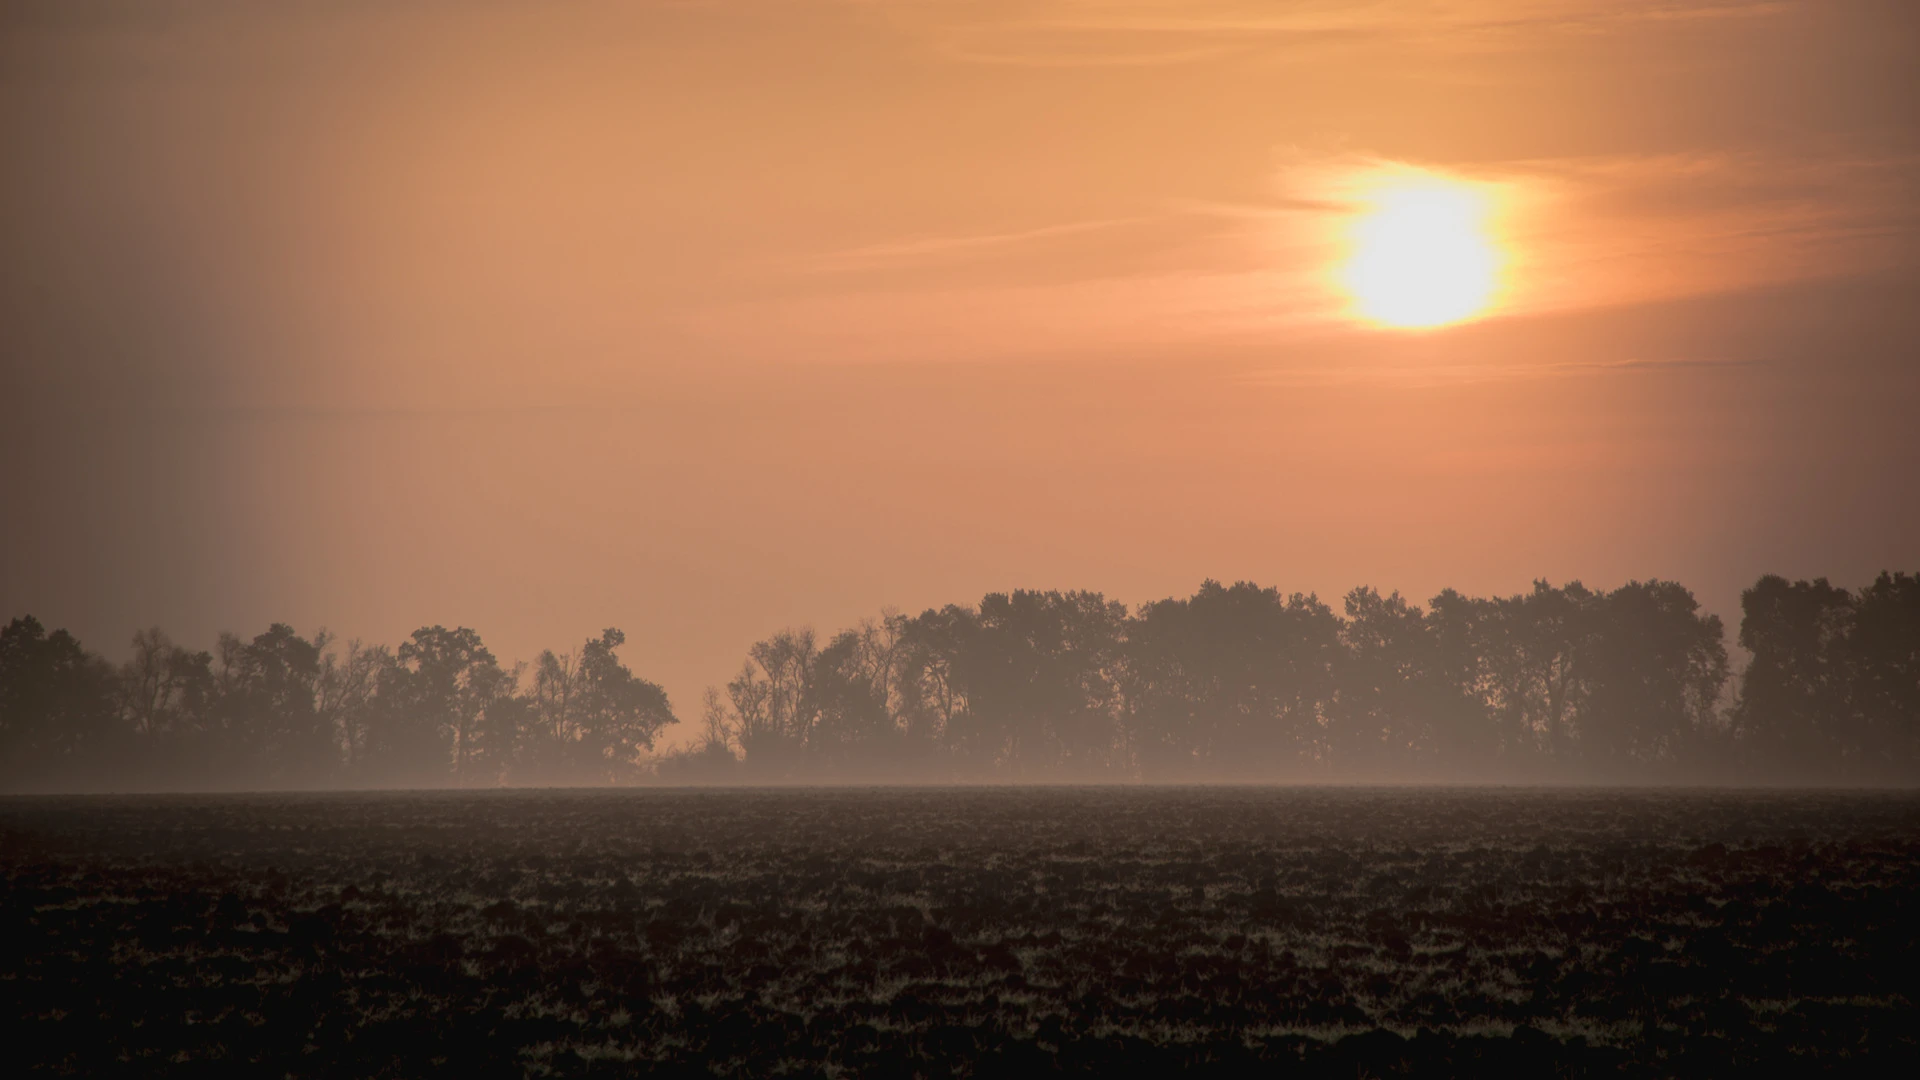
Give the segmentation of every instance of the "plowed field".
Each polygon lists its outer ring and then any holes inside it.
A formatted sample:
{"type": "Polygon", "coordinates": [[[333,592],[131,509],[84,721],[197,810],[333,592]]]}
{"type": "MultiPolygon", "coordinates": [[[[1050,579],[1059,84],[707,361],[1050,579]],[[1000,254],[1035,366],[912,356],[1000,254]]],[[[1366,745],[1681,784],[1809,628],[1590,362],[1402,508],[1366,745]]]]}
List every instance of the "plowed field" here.
{"type": "Polygon", "coordinates": [[[86,1075],[682,1075],[995,1076],[1057,1070],[1114,1075],[1287,1070],[1332,1075],[1726,1075],[1748,1069],[1920,1075],[1920,798],[1911,794],[1467,789],[1066,788],[435,793],[0,799],[0,1014],[17,1018],[8,1067],[86,1075]]]}

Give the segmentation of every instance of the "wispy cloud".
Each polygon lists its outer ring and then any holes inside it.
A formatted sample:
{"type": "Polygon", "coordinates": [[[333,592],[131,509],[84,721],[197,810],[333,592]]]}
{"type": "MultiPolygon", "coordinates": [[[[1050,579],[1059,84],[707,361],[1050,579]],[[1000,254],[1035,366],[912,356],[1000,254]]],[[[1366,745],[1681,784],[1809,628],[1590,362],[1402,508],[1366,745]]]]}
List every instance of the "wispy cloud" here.
{"type": "Polygon", "coordinates": [[[1498,362],[1438,363],[1374,362],[1349,358],[1341,361],[1264,367],[1245,372],[1239,377],[1245,384],[1272,387],[1392,386],[1397,387],[1463,385],[1573,378],[1648,375],[1693,372],[1736,372],[1765,366],[1766,361],[1755,359],[1674,357],[1660,358],[1635,357],[1619,359],[1588,359],[1560,360],[1531,358],[1498,362]]]}
{"type": "Polygon", "coordinates": [[[972,234],[910,237],[901,240],[815,254],[795,261],[799,268],[826,272],[929,263],[951,258],[976,256],[1011,251],[1039,242],[1091,233],[1148,220],[1140,217],[1071,222],[1013,231],[972,234]]]}
{"type": "Polygon", "coordinates": [[[929,2],[871,5],[888,19],[930,40],[939,51],[962,62],[1024,66],[1160,65],[1199,62],[1236,52],[1277,47],[1388,40],[1487,48],[1555,32],[1594,34],[1642,23],[1752,18],[1777,13],[1792,5],[1781,0],[1678,0],[1671,2],[1609,0],[1447,0],[1419,5],[1321,0],[1281,5],[1230,0],[1054,0],[1038,3],[929,2]]]}
{"type": "MultiPolygon", "coordinates": [[[[1285,154],[1269,198],[1260,201],[1166,200],[1156,212],[976,233],[922,234],[792,258],[776,270],[794,285],[755,302],[752,311],[698,314],[698,337],[777,331],[783,340],[812,340],[829,354],[851,358],[978,357],[1085,354],[1114,349],[1199,349],[1210,353],[1280,347],[1306,336],[1378,332],[1352,326],[1334,279],[1356,175],[1417,166],[1374,156],[1285,154]]],[[[1791,157],[1704,152],[1688,154],[1586,156],[1485,163],[1455,174],[1500,191],[1502,240],[1512,254],[1508,285],[1490,317],[1541,320],[1857,273],[1892,263],[1912,242],[1917,221],[1906,195],[1920,164],[1904,158],[1831,155],[1791,157]]],[[[1481,380],[1746,368],[1748,360],[1640,356],[1451,366],[1295,368],[1273,377],[1286,381],[1481,380]]]]}
{"type": "Polygon", "coordinates": [[[1626,371],[1687,369],[1729,369],[1761,366],[1766,362],[1757,358],[1702,358],[1674,357],[1670,358],[1633,358],[1604,361],[1570,362],[1546,366],[1563,370],[1626,371]]]}

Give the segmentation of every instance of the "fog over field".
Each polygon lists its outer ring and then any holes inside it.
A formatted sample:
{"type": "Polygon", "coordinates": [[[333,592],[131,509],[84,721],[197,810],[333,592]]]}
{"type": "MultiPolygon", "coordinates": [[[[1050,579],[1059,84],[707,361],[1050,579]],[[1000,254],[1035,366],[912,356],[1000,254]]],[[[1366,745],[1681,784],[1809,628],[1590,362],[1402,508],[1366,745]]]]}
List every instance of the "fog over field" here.
{"type": "Polygon", "coordinates": [[[395,648],[274,627],[250,640],[223,634],[216,653],[177,645],[158,628],[134,635],[134,658],[116,667],[27,617],[0,631],[0,730],[6,782],[18,790],[234,789],[686,783],[1532,782],[1910,784],[1920,781],[1920,577],[1899,572],[1856,591],[1768,576],[1745,594],[1738,643],[1751,656],[1733,680],[1723,626],[1675,582],[1637,582],[1603,593],[1576,583],[1487,600],[1444,591],[1426,608],[1361,587],[1346,595],[1339,614],[1315,596],[1206,581],[1194,595],[1130,608],[1096,594],[1020,591],[907,616],[891,612],[828,636],[787,629],[751,646],[737,674],[684,719],[664,690],[622,661],[623,633],[613,628],[567,652],[543,651],[533,664],[501,665],[473,629],[426,626],[395,648]],[[697,723],[694,746],[660,753],[666,731],[697,723]]]}

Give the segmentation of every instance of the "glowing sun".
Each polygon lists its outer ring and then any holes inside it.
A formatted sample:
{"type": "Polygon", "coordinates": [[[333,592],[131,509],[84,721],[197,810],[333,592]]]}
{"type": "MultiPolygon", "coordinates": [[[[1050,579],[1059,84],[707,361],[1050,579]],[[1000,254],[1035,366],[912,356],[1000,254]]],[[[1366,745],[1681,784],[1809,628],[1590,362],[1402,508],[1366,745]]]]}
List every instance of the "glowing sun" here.
{"type": "Polygon", "coordinates": [[[1493,198],[1478,186],[1428,173],[1411,171],[1388,174],[1357,192],[1356,213],[1347,231],[1348,256],[1338,273],[1340,285],[1351,298],[1353,314],[1378,325],[1400,328],[1429,328],[1468,319],[1490,308],[1500,288],[1503,257],[1492,230],[1493,198]]]}

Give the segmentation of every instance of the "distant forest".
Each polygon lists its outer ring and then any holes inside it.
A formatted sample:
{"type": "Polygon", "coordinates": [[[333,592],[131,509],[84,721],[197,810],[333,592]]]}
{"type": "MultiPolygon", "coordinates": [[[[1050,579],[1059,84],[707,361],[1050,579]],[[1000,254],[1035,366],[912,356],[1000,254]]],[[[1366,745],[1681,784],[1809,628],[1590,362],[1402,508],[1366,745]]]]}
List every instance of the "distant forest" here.
{"type": "Polygon", "coordinates": [[[212,653],[178,646],[157,628],[134,634],[131,658],[117,666],[28,616],[0,631],[0,787],[13,790],[407,787],[686,782],[1518,781],[1912,783],[1920,779],[1920,576],[1898,573],[1856,591],[1768,575],[1744,593],[1738,643],[1752,659],[1735,675],[1721,624],[1680,584],[1650,580],[1599,593],[1575,583],[1492,599],[1442,592],[1424,608],[1365,587],[1348,592],[1339,613],[1312,595],[1206,581],[1194,595],[1129,608],[1096,593],[1016,591],[913,615],[886,614],[820,641],[811,630],[786,631],[751,646],[736,678],[705,693],[694,747],[657,754],[656,738],[678,720],[665,692],[624,665],[619,629],[525,665],[503,667],[471,628],[423,627],[396,648],[300,634],[280,623],[249,640],[223,634],[212,653]]]}

